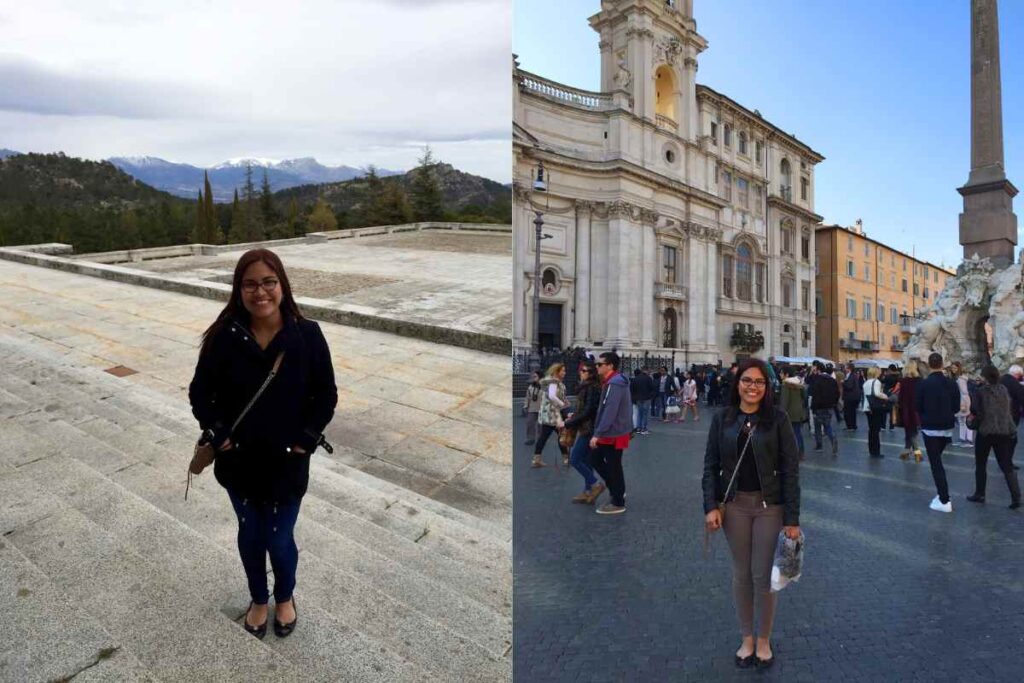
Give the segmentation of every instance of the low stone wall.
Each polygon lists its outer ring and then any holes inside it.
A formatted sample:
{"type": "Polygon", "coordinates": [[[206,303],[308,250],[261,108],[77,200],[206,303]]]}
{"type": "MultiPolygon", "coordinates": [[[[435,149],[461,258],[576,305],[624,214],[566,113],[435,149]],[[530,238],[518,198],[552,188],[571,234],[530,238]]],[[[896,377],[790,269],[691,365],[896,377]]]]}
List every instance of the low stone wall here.
{"type": "MultiPolygon", "coordinates": [[[[70,245],[49,244],[0,248],[0,258],[28,265],[43,267],[120,282],[216,300],[227,301],[232,287],[226,284],[195,279],[177,278],[134,269],[128,267],[86,259],[51,255],[55,253],[70,254],[70,245]]],[[[298,297],[297,301],[306,315],[313,319],[383,332],[507,356],[511,353],[511,339],[483,333],[374,315],[352,309],[344,305],[317,299],[298,297]]],[[[188,249],[177,255],[192,255],[196,246],[204,250],[211,245],[186,245],[172,249],[188,249]]],[[[277,241],[272,244],[294,243],[305,238],[277,241]]],[[[244,248],[251,245],[230,245],[230,249],[244,248]]],[[[133,252],[109,252],[115,254],[133,252]]]]}
{"type": "MultiPolygon", "coordinates": [[[[413,231],[442,230],[502,233],[512,234],[512,225],[438,222],[423,222],[406,224],[367,227],[308,233],[302,237],[223,245],[193,244],[82,254],[71,256],[76,260],[105,264],[126,263],[185,256],[216,255],[221,253],[263,247],[321,243],[333,240],[383,235],[413,231]]],[[[17,250],[51,254],[71,254],[73,248],[69,245],[50,243],[51,244],[17,246],[17,250]]]]}

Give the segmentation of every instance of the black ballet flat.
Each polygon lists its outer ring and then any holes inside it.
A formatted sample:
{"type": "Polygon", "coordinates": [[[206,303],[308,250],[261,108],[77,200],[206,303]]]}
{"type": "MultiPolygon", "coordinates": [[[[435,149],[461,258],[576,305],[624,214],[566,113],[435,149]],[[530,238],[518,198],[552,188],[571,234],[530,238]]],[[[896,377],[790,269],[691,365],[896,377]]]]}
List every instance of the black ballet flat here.
{"type": "Polygon", "coordinates": [[[755,665],[758,670],[762,670],[770,668],[774,663],[775,659],[774,654],[771,658],[763,660],[755,657],[756,660],[755,665]]]}
{"type": "Polygon", "coordinates": [[[293,596],[292,600],[295,611],[295,617],[290,623],[281,623],[276,617],[276,612],[275,610],[274,629],[275,635],[281,638],[286,637],[292,633],[297,623],[297,607],[293,596]]]}
{"type": "Polygon", "coordinates": [[[251,634],[257,638],[262,640],[265,636],[267,632],[267,622],[266,618],[261,625],[255,626],[250,625],[247,620],[248,613],[254,603],[250,601],[250,604],[243,616],[243,626],[247,632],[251,634]]]}
{"type": "Polygon", "coordinates": [[[735,663],[738,668],[749,668],[755,664],[756,655],[752,654],[746,657],[740,657],[739,655],[735,655],[735,663]]]}

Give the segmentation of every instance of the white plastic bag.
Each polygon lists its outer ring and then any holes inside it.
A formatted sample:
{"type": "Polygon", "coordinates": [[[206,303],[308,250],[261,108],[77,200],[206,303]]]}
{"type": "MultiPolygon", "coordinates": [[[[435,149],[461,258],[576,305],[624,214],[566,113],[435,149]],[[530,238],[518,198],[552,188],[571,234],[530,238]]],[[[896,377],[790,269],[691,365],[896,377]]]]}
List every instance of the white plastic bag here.
{"type": "Polygon", "coordinates": [[[789,539],[782,530],[778,537],[771,575],[771,592],[779,592],[792,581],[798,581],[801,575],[804,552],[804,545],[805,539],[802,530],[797,540],[789,539]]]}

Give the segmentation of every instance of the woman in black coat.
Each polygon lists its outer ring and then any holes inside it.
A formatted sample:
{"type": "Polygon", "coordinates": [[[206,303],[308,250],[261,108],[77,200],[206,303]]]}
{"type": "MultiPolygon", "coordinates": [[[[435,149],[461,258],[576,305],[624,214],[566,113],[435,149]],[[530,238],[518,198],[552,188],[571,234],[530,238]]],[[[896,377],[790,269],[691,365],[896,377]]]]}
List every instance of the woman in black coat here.
{"type": "Polygon", "coordinates": [[[579,370],[581,381],[577,390],[577,411],[566,420],[565,425],[566,429],[577,429],[577,436],[570,452],[570,463],[584,478],[584,491],[571,499],[573,503],[593,504],[605,489],[605,485],[598,479],[590,462],[590,449],[589,445],[600,402],[601,392],[600,382],[594,361],[586,360],[581,363],[579,370]]]}
{"type": "Polygon", "coordinates": [[[777,539],[781,530],[791,539],[800,538],[799,517],[800,507],[799,452],[793,430],[786,413],[774,406],[768,372],[763,361],[752,359],[740,365],[730,389],[727,406],[714,415],[708,436],[702,483],[706,528],[712,532],[724,526],[733,561],[733,587],[735,604],[741,628],[742,642],[736,654],[736,664],[741,667],[768,667],[774,662],[770,639],[777,595],[771,592],[770,578],[777,539]],[[754,611],[756,605],[759,615],[756,645],[754,637],[754,611]],[[724,520],[718,505],[723,502],[725,506],[724,520]]]}
{"type": "Polygon", "coordinates": [[[204,334],[197,367],[189,389],[190,403],[206,440],[217,447],[214,470],[217,481],[226,489],[239,522],[238,545],[252,600],[244,621],[246,630],[261,639],[266,634],[268,603],[266,560],[268,553],[274,573],[275,633],[282,638],[290,634],[298,620],[293,599],[298,556],[293,532],[302,498],[307,488],[311,453],[324,441],[322,433],[333,416],[337,395],[330,352],[318,324],[301,316],[280,258],[267,249],[253,249],[243,254],[235,268],[229,302],[204,334]],[[233,429],[234,424],[266,381],[265,390],[233,429]]]}

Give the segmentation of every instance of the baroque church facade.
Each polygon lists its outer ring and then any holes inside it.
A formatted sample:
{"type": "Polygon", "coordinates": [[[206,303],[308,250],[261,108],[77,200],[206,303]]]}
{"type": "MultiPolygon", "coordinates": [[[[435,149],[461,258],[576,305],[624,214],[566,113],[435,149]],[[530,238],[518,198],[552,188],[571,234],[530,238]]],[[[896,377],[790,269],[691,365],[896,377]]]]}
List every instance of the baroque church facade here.
{"type": "Polygon", "coordinates": [[[680,364],[730,362],[734,357],[811,356],[815,350],[814,229],[823,220],[814,211],[814,167],[825,157],[727,96],[696,82],[698,57],[708,44],[697,32],[690,0],[601,0],[601,11],[588,20],[600,37],[601,92],[590,92],[555,82],[514,67],[514,347],[527,350],[533,343],[536,324],[541,348],[579,346],[657,353],[675,352],[680,364]],[[534,320],[535,225],[541,220],[540,305],[534,320]]]}

